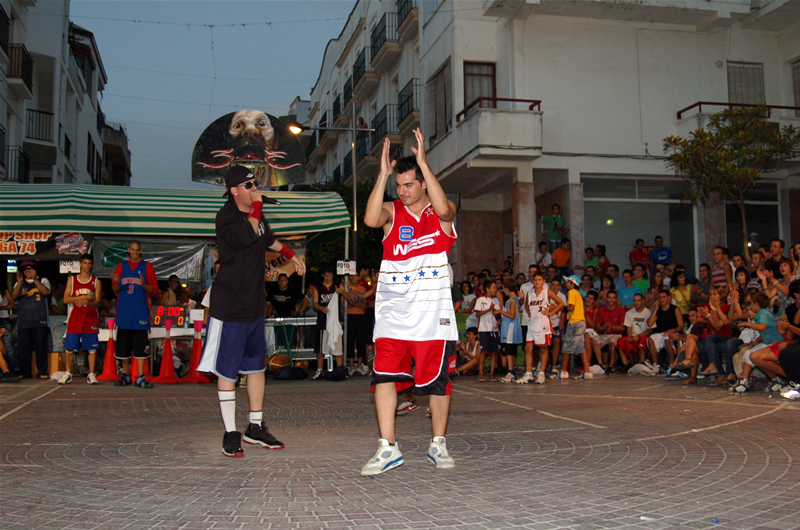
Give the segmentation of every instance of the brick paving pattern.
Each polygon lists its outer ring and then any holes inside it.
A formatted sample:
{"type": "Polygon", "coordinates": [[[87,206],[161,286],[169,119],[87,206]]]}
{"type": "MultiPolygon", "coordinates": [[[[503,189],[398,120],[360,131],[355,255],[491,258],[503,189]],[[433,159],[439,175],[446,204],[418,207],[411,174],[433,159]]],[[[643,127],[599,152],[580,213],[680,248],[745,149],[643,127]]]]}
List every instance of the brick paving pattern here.
{"type": "MultiPolygon", "coordinates": [[[[692,389],[658,379],[616,376],[588,381],[548,382],[545,386],[479,383],[472,377],[456,379],[447,443],[458,465],[454,470],[437,470],[425,459],[430,427],[423,408],[398,419],[398,434],[406,464],[380,477],[360,478],[359,469],[376,450],[377,426],[366,377],[338,383],[317,381],[273,382],[267,385],[265,401],[266,421],[287,449],[275,452],[245,444],[245,458],[225,458],[221,453],[222,427],[214,385],[158,385],[152,390],[86,385],[81,377],[66,387],[35,381],[0,386],[0,527],[7,529],[313,529],[531,528],[540,529],[681,528],[800,529],[800,404],[758,391],[741,396],[701,385],[692,389]]],[[[239,389],[237,416],[242,431],[246,420],[245,389],[239,389]]]]}

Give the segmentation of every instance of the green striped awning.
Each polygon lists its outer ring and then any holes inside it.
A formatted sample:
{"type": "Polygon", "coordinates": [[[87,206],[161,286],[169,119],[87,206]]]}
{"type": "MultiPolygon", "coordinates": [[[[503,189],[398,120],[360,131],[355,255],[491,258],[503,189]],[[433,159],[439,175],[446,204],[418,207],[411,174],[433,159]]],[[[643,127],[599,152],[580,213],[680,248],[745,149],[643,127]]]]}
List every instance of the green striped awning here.
{"type": "MultiPolygon", "coordinates": [[[[0,231],[82,232],[89,234],[101,234],[151,236],[175,236],[215,237],[215,216],[225,201],[222,189],[213,191],[118,187],[81,184],[63,185],[35,184],[0,184],[0,231]]],[[[274,233],[284,235],[324,231],[347,227],[350,222],[349,214],[340,196],[330,192],[270,192],[269,196],[281,202],[281,206],[265,205],[264,212],[274,233]]]]}

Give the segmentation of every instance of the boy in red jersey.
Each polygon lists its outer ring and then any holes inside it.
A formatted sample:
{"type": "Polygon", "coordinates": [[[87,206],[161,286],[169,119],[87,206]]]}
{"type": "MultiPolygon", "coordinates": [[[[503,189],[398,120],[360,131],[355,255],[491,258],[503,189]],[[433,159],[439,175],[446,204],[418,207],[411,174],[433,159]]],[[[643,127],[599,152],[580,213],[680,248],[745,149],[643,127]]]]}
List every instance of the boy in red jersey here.
{"type": "Polygon", "coordinates": [[[418,147],[411,147],[416,157],[405,157],[392,164],[388,138],[384,141],[381,158],[381,170],[367,204],[364,223],[373,228],[382,227],[384,232],[384,250],[377,287],[375,310],[375,357],[372,377],[380,434],[378,451],[361,470],[363,476],[377,475],[403,464],[403,459],[395,435],[395,413],[397,405],[397,393],[412,387],[415,394],[429,394],[432,417],[432,439],[427,456],[437,468],[452,468],[455,464],[446,447],[445,433],[448,419],[451,387],[448,371],[449,359],[455,352],[458,337],[451,293],[451,281],[448,264],[448,252],[456,237],[453,222],[457,208],[448,198],[426,161],[424,137],[418,127],[414,132],[418,147]],[[382,202],[387,179],[395,170],[398,201],[382,202]],[[415,371],[411,369],[412,357],[415,362],[415,371]]]}

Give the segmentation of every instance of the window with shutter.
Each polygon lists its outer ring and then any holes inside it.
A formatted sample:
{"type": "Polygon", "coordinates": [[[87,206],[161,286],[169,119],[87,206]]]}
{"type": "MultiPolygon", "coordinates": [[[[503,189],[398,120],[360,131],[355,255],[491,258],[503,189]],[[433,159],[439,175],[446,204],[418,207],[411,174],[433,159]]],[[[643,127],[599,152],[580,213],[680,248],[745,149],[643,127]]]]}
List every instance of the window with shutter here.
{"type": "MultiPolygon", "coordinates": [[[[464,105],[467,106],[480,97],[496,97],[496,73],[495,64],[491,63],[464,62],[464,105]]],[[[485,108],[495,108],[496,104],[492,101],[485,101],[479,106],[485,108]]]]}
{"type": "Polygon", "coordinates": [[[449,62],[436,74],[430,80],[426,85],[424,132],[426,137],[432,145],[444,136],[452,127],[452,84],[450,66],[449,62]]]}
{"type": "MultiPolygon", "coordinates": [[[[800,61],[796,61],[792,66],[792,77],[793,83],[794,101],[796,107],[800,107],[800,61]]],[[[796,110],[795,115],[800,117],[800,110],[796,110]]]]}
{"type": "Polygon", "coordinates": [[[730,103],[751,104],[758,104],[765,103],[764,85],[763,76],[763,65],[751,63],[742,63],[728,62],[727,68],[728,82],[728,97],[730,103]]]}

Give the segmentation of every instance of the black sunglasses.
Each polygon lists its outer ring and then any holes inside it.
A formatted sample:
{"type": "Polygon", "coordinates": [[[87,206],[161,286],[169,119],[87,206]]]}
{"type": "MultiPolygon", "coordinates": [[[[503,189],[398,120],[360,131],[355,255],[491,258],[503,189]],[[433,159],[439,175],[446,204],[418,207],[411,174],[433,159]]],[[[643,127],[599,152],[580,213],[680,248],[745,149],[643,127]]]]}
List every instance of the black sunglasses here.
{"type": "Polygon", "coordinates": [[[255,181],[249,181],[241,185],[247,190],[254,189],[252,188],[256,187],[255,181]]]}

